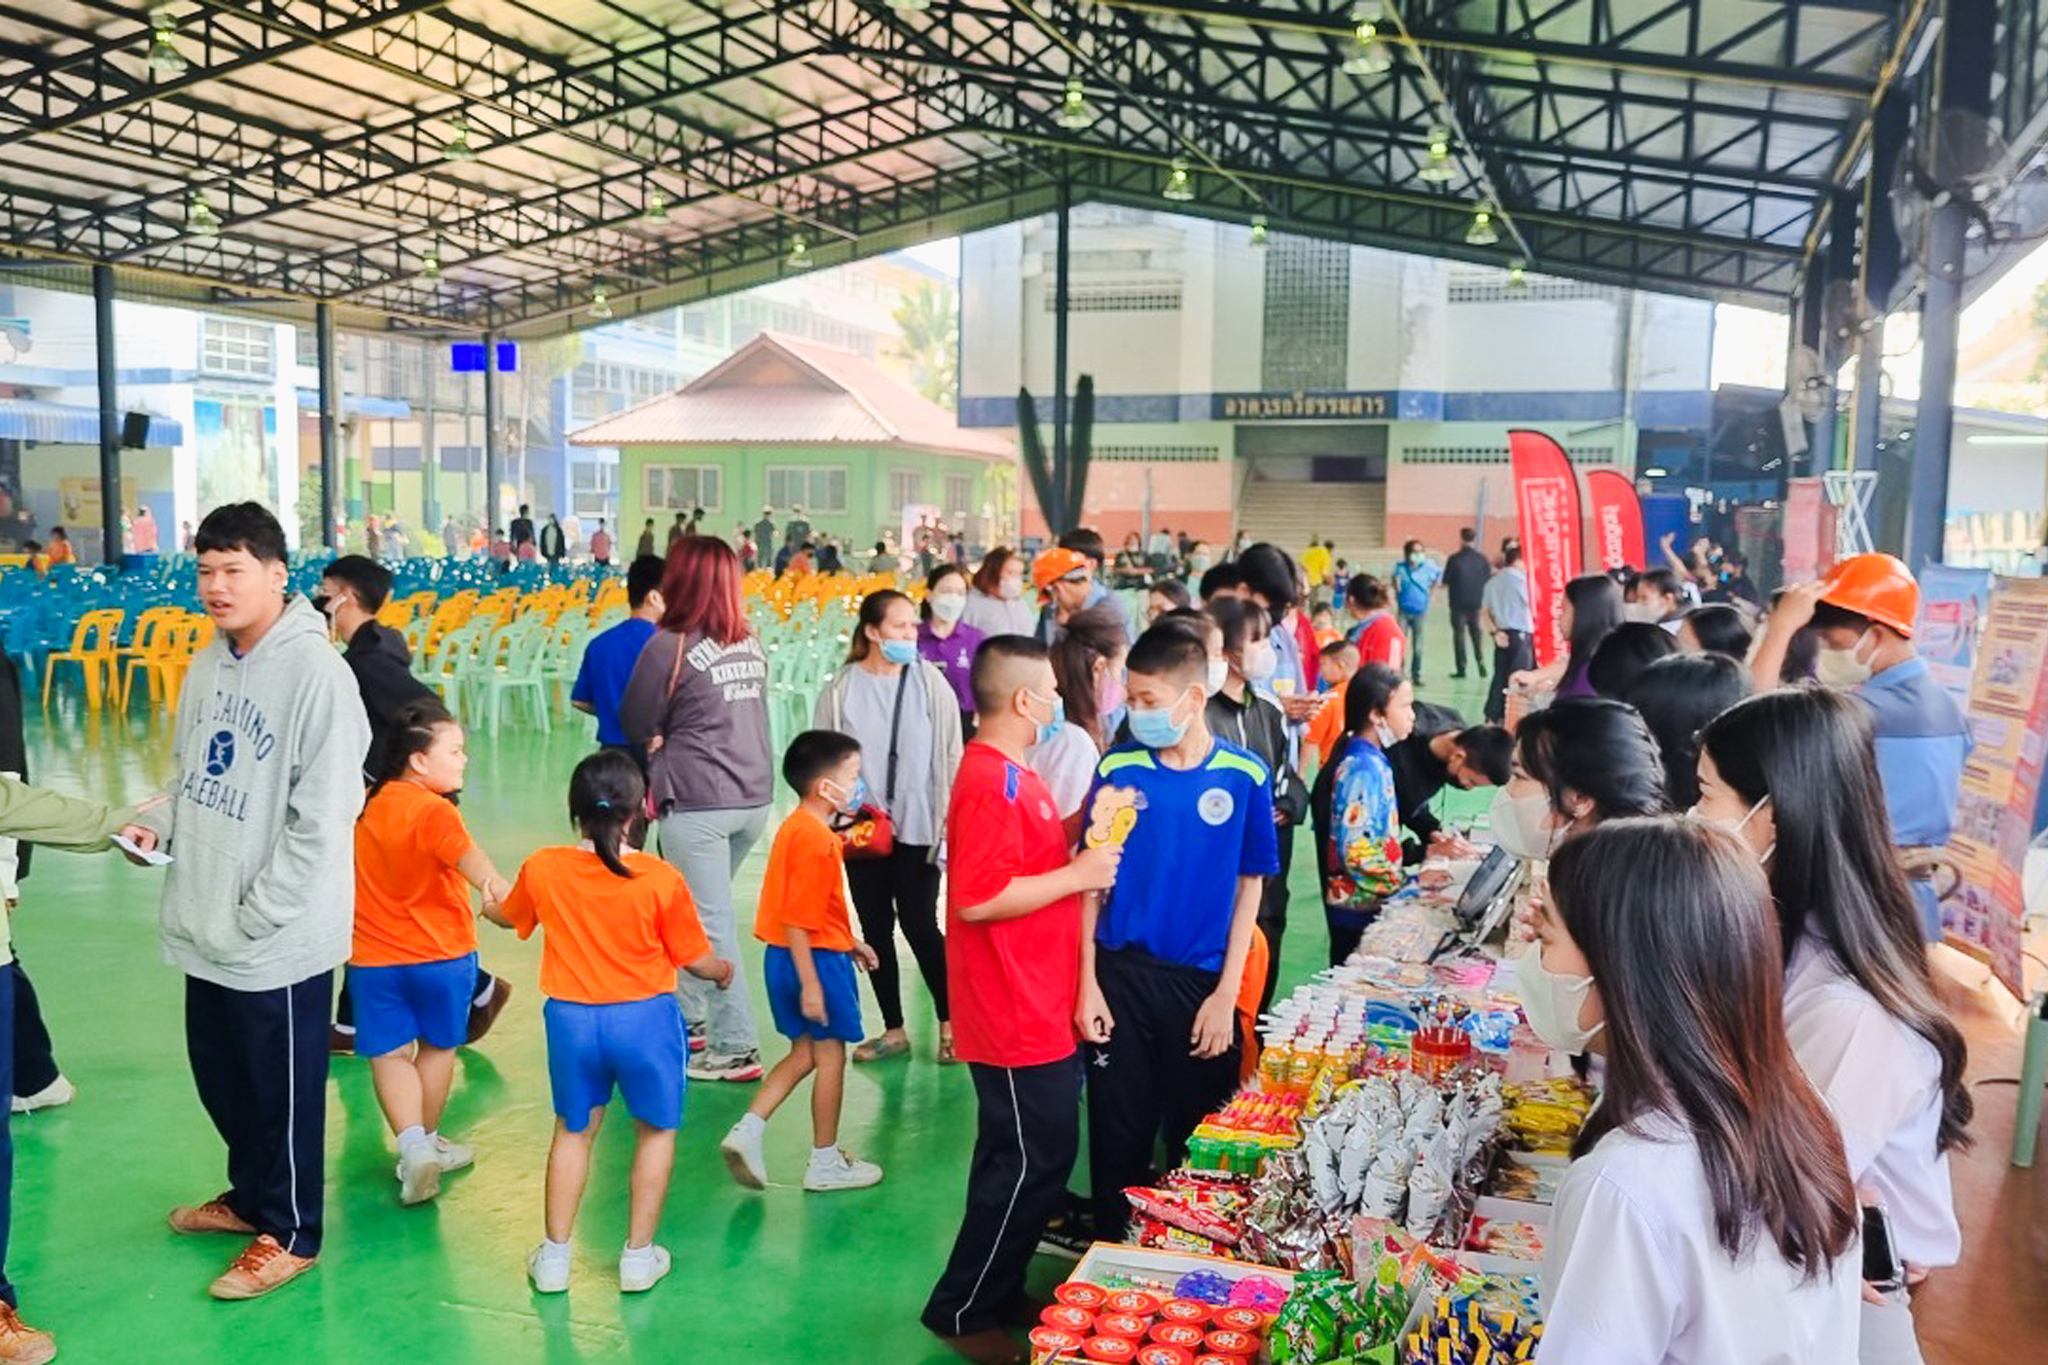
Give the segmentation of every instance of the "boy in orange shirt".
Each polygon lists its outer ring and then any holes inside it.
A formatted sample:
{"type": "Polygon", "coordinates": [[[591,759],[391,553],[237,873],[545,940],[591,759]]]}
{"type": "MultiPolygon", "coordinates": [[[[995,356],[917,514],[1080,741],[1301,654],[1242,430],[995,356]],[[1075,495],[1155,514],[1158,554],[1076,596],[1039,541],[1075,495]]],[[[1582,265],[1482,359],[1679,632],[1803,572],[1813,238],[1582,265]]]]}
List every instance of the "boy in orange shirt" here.
{"type": "Polygon", "coordinates": [[[400,1202],[414,1206],[438,1195],[442,1175],[471,1165],[475,1149],[443,1138],[438,1127],[451,1086],[456,1048],[464,1044],[477,964],[477,941],[468,888],[478,887],[489,905],[501,899],[510,888],[470,835],[448,795],[461,787],[466,765],[463,730],[439,699],[430,696],[406,704],[394,714],[378,778],[355,828],[356,895],[353,942],[347,973],[351,997],[356,1004],[357,1051],[369,1059],[378,1100],[399,1145],[400,1202]]]}
{"type": "Polygon", "coordinates": [[[1323,703],[1308,725],[1305,740],[1318,751],[1319,764],[1327,764],[1343,731],[1343,695],[1345,687],[1361,666],[1361,655],[1358,646],[1350,640],[1341,638],[1323,646],[1319,660],[1319,684],[1323,703]]]}
{"type": "Polygon", "coordinates": [[[645,800],[645,783],[634,760],[622,751],[606,749],[581,760],[571,777],[568,805],[585,841],[579,846],[542,849],[527,859],[501,908],[485,907],[486,916],[528,938],[538,926],[546,930],[540,976],[552,1096],[557,1122],[546,1171],[545,1240],[528,1259],[529,1276],[538,1293],[564,1293],[570,1280],[570,1237],[588,1176],[591,1150],[615,1086],[636,1123],[636,1147],[630,1178],[628,1237],[618,1265],[622,1292],[650,1290],[671,1269],[670,1253],[652,1242],[666,1198],[683,1107],[687,1050],[683,1021],[673,993],[678,968],[726,989],[734,967],[712,953],[681,874],[665,862],[623,845],[627,826],[645,800]]]}
{"type": "Polygon", "coordinates": [[[740,1185],[761,1190],[767,1183],[763,1143],[766,1122],[805,1078],[815,1076],[812,1097],[813,1146],[802,1186],[810,1191],[871,1187],[883,1178],[880,1166],[851,1158],[837,1143],[848,1044],[863,1039],[855,968],[873,970],[875,951],[852,935],[845,882],[843,842],[830,824],[834,816],[858,810],[864,797],[859,743],[840,732],[813,730],[795,736],[782,759],[783,777],[800,798],[798,808],[783,822],[771,847],[754,933],[765,945],[763,976],[776,1029],[791,1041],[790,1051],[765,1077],[755,1100],[720,1145],[728,1167],[740,1185]]]}

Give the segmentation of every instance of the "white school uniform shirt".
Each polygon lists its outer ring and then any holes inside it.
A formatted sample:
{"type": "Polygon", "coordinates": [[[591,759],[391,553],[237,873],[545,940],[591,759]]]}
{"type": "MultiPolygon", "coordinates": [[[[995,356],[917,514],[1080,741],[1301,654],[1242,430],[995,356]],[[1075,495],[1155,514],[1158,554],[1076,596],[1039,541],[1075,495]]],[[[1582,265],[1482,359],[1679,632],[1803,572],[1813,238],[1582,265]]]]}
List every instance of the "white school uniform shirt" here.
{"type": "Polygon", "coordinates": [[[1940,1057],[1931,1043],[1890,1014],[1846,972],[1828,942],[1809,932],[1796,944],[1786,970],[1784,1012],[1791,1046],[1815,1088],[1824,1096],[1839,1123],[1852,1178],[1881,1195],[1898,1255],[1916,1267],[1935,1268],[1953,1265],[1959,1258],[1961,1237],[1955,1212],[1949,1159],[1936,1149],[1943,1105],[1940,1057]]]}
{"type": "Polygon", "coordinates": [[[1569,1168],[1559,1190],[1541,1276],[1545,1334],[1535,1356],[1539,1365],[1855,1365],[1858,1350],[1861,1282],[1854,1248],[1823,1277],[1805,1280],[1760,1230],[1742,1258],[1731,1258],[1717,1239],[1712,1203],[1696,1145],[1689,1132],[1673,1120],[1651,1117],[1634,1131],[1611,1131],[1569,1168]]]}

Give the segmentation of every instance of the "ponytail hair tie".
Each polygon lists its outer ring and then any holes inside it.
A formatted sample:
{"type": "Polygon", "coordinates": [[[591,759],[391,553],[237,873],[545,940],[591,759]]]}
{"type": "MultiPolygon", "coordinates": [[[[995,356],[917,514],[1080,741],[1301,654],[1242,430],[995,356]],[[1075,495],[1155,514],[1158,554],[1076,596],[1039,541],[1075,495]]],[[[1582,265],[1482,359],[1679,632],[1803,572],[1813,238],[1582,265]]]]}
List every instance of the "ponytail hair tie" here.
{"type": "Polygon", "coordinates": [[[609,800],[600,798],[594,804],[594,809],[600,811],[608,811],[612,809],[612,804],[609,800]]]}

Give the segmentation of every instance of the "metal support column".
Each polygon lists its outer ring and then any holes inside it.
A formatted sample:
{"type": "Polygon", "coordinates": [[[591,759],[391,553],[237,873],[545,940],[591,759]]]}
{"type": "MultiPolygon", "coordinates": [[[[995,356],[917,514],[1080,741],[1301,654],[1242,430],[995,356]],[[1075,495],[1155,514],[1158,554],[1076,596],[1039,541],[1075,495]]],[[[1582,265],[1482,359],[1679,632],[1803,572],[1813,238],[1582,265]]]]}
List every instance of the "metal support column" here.
{"type": "Polygon", "coordinates": [[[503,472],[501,394],[496,365],[497,338],[495,333],[484,333],[485,363],[483,374],[484,468],[484,492],[482,512],[487,539],[495,543],[501,525],[500,490],[503,472]]]}
{"type": "Polygon", "coordinates": [[[102,509],[103,562],[109,569],[121,565],[122,542],[120,525],[123,508],[121,477],[122,421],[117,392],[117,366],[115,324],[115,277],[112,265],[96,264],[91,268],[95,311],[95,342],[99,413],[99,474],[102,509]]]}
{"type": "Polygon", "coordinates": [[[437,432],[438,347],[422,344],[423,397],[420,433],[420,461],[423,503],[422,507],[421,542],[424,547],[429,537],[438,537],[441,519],[438,484],[439,468],[437,432]]]}
{"type": "MultiPolygon", "coordinates": [[[[1925,255],[1927,275],[1922,307],[1922,368],[1918,411],[1913,430],[1913,473],[1904,560],[1914,570],[1943,559],[1960,313],[1964,283],[1965,235],[1970,217],[1962,201],[1949,197],[1935,207],[1928,219],[1925,255]]],[[[1947,0],[1941,37],[1940,84],[1934,108],[1941,112],[1964,111],[1988,117],[1996,19],[1995,0],[1947,0]]]]}
{"type": "MultiPolygon", "coordinates": [[[[1052,480],[1056,500],[1063,504],[1068,486],[1068,349],[1070,286],[1070,189],[1062,180],[1058,197],[1056,239],[1054,368],[1054,448],[1052,466],[1052,480]]],[[[1055,535],[1079,523],[1080,509],[1062,508],[1045,509],[1055,535]]]]}
{"type": "Polygon", "coordinates": [[[339,554],[342,548],[337,521],[337,509],[340,505],[340,373],[331,303],[316,302],[315,315],[320,495],[321,499],[320,527],[323,545],[331,552],[339,554]]]}
{"type": "Polygon", "coordinates": [[[1875,472],[1878,467],[1877,444],[1881,435],[1882,370],[1884,327],[1884,315],[1876,314],[1867,325],[1859,341],[1849,467],[1853,470],[1875,472]]]}
{"type": "Polygon", "coordinates": [[[1818,294],[1819,330],[1818,350],[1827,384],[1823,391],[1827,399],[1815,424],[1809,468],[1815,475],[1835,467],[1840,415],[1837,376],[1855,337],[1842,335],[1837,327],[1838,319],[1830,318],[1830,300],[1839,284],[1855,282],[1857,273],[1855,261],[1861,204],[1855,195],[1839,191],[1832,196],[1827,243],[1821,259],[1825,262],[1818,294]]]}

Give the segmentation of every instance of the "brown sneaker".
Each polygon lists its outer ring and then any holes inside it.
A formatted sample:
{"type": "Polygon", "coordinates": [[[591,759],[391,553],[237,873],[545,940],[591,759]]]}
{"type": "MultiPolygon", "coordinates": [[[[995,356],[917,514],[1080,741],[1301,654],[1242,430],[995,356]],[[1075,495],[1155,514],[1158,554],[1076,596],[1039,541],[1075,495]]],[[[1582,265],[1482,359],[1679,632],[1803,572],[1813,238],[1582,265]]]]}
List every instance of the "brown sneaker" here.
{"type": "Polygon", "coordinates": [[[227,1195],[223,1194],[196,1206],[181,1206],[173,1209],[168,1218],[170,1227],[179,1233],[188,1235],[223,1233],[250,1236],[255,1234],[255,1228],[233,1212],[226,1202],[227,1195]]]}
{"type": "Polygon", "coordinates": [[[297,1256],[287,1251],[273,1238],[266,1234],[256,1237],[221,1276],[211,1283],[209,1291],[213,1298],[224,1300],[248,1300],[267,1294],[316,1265],[316,1258],[297,1256]]]}
{"type": "Polygon", "coordinates": [[[50,1334],[34,1329],[23,1323],[12,1305],[0,1301],[0,1361],[7,1365],[42,1365],[56,1357],[56,1344],[50,1334]]]}
{"type": "Polygon", "coordinates": [[[959,1336],[939,1336],[942,1342],[973,1365],[1022,1365],[1030,1358],[1014,1339],[999,1329],[989,1329],[980,1332],[959,1336]]]}
{"type": "Polygon", "coordinates": [[[487,1034],[506,1005],[513,991],[512,985],[504,979],[494,977],[490,996],[484,1004],[471,1003],[466,1034],[466,1043],[472,1045],[478,1042],[487,1034]]]}

